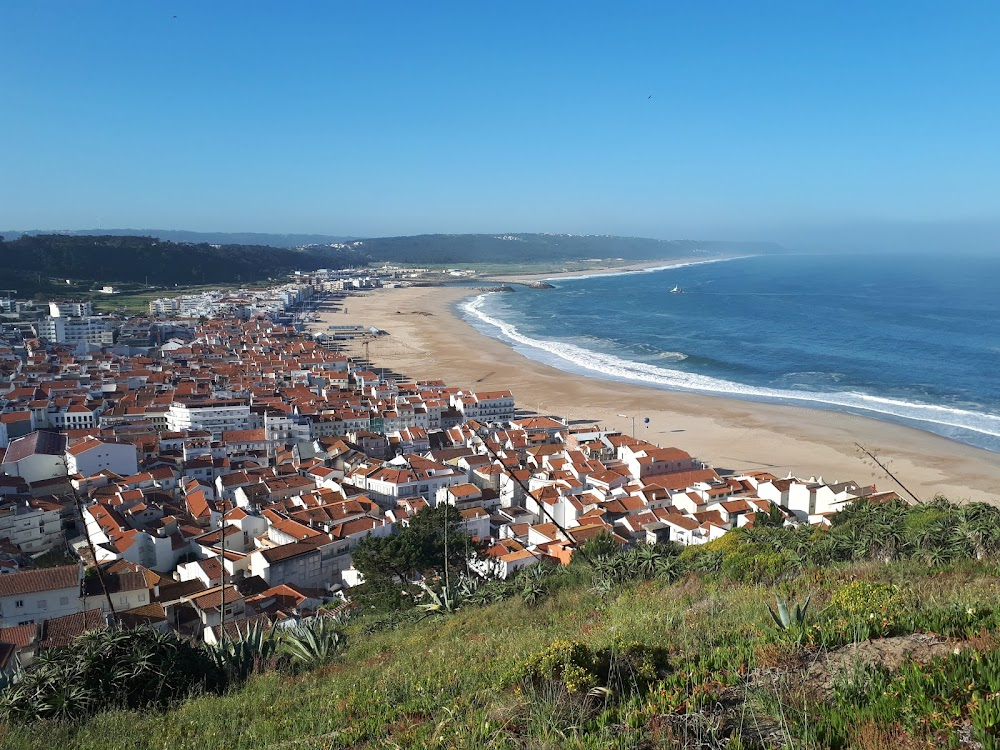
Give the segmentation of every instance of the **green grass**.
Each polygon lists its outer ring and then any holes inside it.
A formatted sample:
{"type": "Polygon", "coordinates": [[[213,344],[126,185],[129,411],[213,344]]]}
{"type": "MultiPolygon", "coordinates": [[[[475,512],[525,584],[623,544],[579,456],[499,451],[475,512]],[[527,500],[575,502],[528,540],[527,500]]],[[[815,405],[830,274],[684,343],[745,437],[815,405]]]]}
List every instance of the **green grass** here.
{"type": "Polygon", "coordinates": [[[71,554],[64,549],[56,549],[51,550],[40,556],[33,559],[34,565],[39,568],[45,568],[56,567],[78,563],[79,559],[76,555],[71,554]]]}
{"type": "MultiPolygon", "coordinates": [[[[304,675],[267,674],[226,696],[192,699],[171,712],[116,712],[104,714],[78,728],[56,725],[9,728],[0,745],[11,750],[59,747],[107,750],[118,748],[247,748],[628,748],[683,747],[670,737],[709,729],[676,729],[678,715],[716,717],[722,705],[747,739],[729,747],[753,747],[750,725],[769,725],[791,736],[791,747],[870,747],[857,738],[882,733],[933,744],[896,744],[900,747],[949,746],[949,722],[996,721],[994,713],[967,705],[975,691],[964,684],[998,660],[969,656],[952,666],[903,667],[901,675],[911,694],[898,699],[886,694],[869,707],[862,691],[843,688],[828,697],[830,707],[802,710],[816,698],[794,680],[799,659],[818,660],[824,649],[797,647],[772,625],[767,609],[777,598],[800,601],[811,592],[810,620],[817,623],[837,622],[830,599],[853,580],[871,578],[896,585],[901,593],[894,634],[937,628],[957,638],[995,631],[1000,599],[993,563],[964,562],[934,569],[914,560],[890,564],[846,563],[804,570],[771,583],[740,582],[692,573],[675,583],[652,580],[598,593],[585,566],[572,567],[554,578],[547,597],[534,607],[513,599],[372,633],[371,618],[361,618],[348,626],[351,645],[339,662],[304,675]],[[631,641],[668,649],[672,671],[650,690],[598,706],[555,686],[528,688],[517,676],[526,659],[560,640],[577,641],[595,649],[631,641]],[[948,717],[924,726],[921,712],[934,710],[948,717]],[[965,621],[961,616],[972,601],[979,612],[965,621]],[[759,678],[782,672],[782,679],[759,678]]],[[[992,653],[992,640],[979,635],[982,654],[992,653]]],[[[878,685],[891,684],[896,673],[877,674],[878,685]]],[[[987,702],[988,685],[980,689],[980,701],[987,702]]]]}

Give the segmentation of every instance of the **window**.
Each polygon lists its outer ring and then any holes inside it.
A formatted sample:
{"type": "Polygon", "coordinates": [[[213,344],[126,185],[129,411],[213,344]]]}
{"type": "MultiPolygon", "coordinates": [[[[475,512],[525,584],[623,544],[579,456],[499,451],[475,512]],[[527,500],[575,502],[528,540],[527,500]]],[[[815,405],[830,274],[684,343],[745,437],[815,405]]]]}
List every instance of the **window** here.
{"type": "Polygon", "coordinates": [[[62,596],[59,601],[60,605],[64,606],[69,604],[69,597],[67,596],[62,596]]]}
{"type": "Polygon", "coordinates": [[[37,603],[37,608],[41,610],[43,610],[47,609],[47,600],[38,600],[37,603]]]}
{"type": "Polygon", "coordinates": [[[22,600],[16,600],[15,603],[15,607],[18,608],[23,608],[24,606],[24,601],[22,600]]]}

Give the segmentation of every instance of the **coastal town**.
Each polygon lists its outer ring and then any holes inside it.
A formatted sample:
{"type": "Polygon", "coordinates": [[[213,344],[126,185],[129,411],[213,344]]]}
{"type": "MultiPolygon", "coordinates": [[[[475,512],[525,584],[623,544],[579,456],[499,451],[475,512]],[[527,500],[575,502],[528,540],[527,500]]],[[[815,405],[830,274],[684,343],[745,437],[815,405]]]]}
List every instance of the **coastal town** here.
{"type": "Polygon", "coordinates": [[[9,676],[42,653],[95,628],[149,626],[214,644],[250,625],[280,627],[351,607],[351,590],[364,582],[351,554],[365,538],[393,536],[424,508],[451,505],[482,552],[468,562],[470,574],[506,578],[533,564],[567,565],[581,545],[603,535],[622,547],[655,543],[704,544],[763,516],[787,525],[827,525],[832,514],[860,497],[878,503],[900,497],[853,480],[717,469],[675,445],[658,445],[631,431],[546,413],[533,395],[500,386],[413,379],[392,369],[394,363],[358,355],[388,333],[374,326],[330,324],[355,295],[406,282],[408,271],[397,269],[375,273],[301,272],[275,287],[221,290],[150,300],[148,315],[99,315],[87,301],[0,299],[0,670],[9,676]]]}

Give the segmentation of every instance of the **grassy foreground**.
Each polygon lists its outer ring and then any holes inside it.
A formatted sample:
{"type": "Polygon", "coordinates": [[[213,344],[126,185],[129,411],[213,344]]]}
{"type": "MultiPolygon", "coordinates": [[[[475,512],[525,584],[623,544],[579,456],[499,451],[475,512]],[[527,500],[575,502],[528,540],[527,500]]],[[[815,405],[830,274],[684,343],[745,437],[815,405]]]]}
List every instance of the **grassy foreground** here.
{"type": "Polygon", "coordinates": [[[1000,602],[995,563],[968,561],[935,566],[911,560],[892,563],[854,562],[804,570],[775,584],[736,582],[724,576],[693,572],[674,582],[653,578],[609,590],[593,584],[593,571],[581,564],[550,576],[547,595],[535,605],[518,598],[389,627],[370,618],[358,618],[348,628],[351,644],[340,660],[306,675],[264,674],[227,696],[190,699],[174,711],[107,712],[79,727],[50,723],[0,729],[0,745],[6,748],[247,748],[462,748],[847,747],[870,748],[994,747],[1000,712],[1000,665],[993,637],[1000,602]],[[642,689],[581,692],[568,689],[570,654],[603,648],[629,650],[626,643],[665,651],[668,662],[642,689]],[[812,594],[804,626],[778,627],[769,612],[776,600],[801,602],[812,594]],[[525,665],[538,653],[555,657],[533,675],[544,679],[525,679],[525,665]]]}

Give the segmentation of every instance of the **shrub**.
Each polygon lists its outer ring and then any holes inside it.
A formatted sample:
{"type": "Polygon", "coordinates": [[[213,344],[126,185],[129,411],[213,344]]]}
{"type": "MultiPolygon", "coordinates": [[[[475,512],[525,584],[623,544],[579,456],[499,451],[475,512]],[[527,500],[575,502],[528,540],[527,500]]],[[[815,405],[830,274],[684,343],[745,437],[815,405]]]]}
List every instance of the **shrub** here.
{"type": "Polygon", "coordinates": [[[801,605],[797,603],[790,609],[787,603],[776,597],[776,609],[772,609],[768,605],[768,611],[774,625],[783,636],[790,636],[800,643],[804,638],[808,610],[811,600],[811,593],[801,605]]]}
{"type": "Polygon", "coordinates": [[[199,691],[220,692],[226,687],[226,675],[207,650],[171,633],[164,634],[149,628],[134,630],[102,630],[84,634],[67,647],[42,653],[0,697],[0,716],[13,721],[44,719],[79,721],[99,712],[118,708],[131,709],[164,708],[199,691]]]}
{"type": "Polygon", "coordinates": [[[748,544],[726,554],[722,562],[721,572],[724,577],[730,580],[751,583],[771,583],[796,570],[802,563],[792,551],[777,551],[755,544],[748,544]]]}
{"type": "Polygon", "coordinates": [[[537,687],[549,682],[561,683],[570,693],[584,693],[597,688],[606,688],[615,696],[642,694],[667,671],[667,656],[665,650],[635,642],[617,642],[611,646],[595,650],[580,642],[563,640],[554,642],[546,649],[529,657],[521,667],[521,678],[537,687]]]}
{"type": "Polygon", "coordinates": [[[593,653],[589,647],[577,641],[560,640],[553,643],[546,649],[529,657],[523,665],[523,678],[537,687],[547,681],[559,682],[563,684],[570,693],[584,693],[598,685],[598,673],[596,660],[593,653]]]}
{"type": "Polygon", "coordinates": [[[891,623],[896,621],[901,615],[906,606],[906,598],[895,585],[867,580],[858,580],[847,584],[834,593],[830,600],[831,609],[850,620],[885,620],[891,623]]]}

